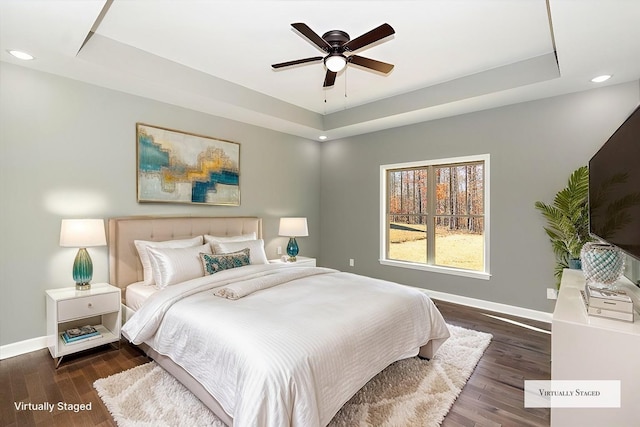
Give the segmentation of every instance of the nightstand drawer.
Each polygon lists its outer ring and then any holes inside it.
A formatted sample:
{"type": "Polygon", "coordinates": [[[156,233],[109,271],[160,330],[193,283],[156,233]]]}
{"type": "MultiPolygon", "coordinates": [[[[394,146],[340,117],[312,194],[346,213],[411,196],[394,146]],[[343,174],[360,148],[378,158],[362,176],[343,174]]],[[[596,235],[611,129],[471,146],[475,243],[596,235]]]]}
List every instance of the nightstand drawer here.
{"type": "Polygon", "coordinates": [[[85,317],[89,317],[119,310],[120,298],[118,293],[111,293],[82,297],[66,300],[58,301],[58,321],[63,321],[85,317]]]}

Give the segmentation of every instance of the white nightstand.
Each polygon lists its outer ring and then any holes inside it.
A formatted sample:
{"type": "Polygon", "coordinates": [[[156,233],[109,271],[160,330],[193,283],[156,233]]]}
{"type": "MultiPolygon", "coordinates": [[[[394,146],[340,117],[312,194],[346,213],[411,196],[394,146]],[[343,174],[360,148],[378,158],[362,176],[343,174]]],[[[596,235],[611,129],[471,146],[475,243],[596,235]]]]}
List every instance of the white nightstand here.
{"type": "Polygon", "coordinates": [[[77,291],[75,287],[46,290],[47,332],[48,348],[58,367],[64,356],[84,350],[110,343],[119,343],[120,337],[121,315],[121,289],[105,283],[92,284],[90,289],[85,291],[77,291]],[[67,329],[91,324],[100,332],[101,337],[71,344],[66,344],[60,335],[67,329]]]}
{"type": "Polygon", "coordinates": [[[316,259],[307,257],[298,256],[297,261],[293,262],[286,261],[286,262],[281,259],[268,260],[271,264],[281,264],[289,266],[295,266],[316,267],[316,259]]]}

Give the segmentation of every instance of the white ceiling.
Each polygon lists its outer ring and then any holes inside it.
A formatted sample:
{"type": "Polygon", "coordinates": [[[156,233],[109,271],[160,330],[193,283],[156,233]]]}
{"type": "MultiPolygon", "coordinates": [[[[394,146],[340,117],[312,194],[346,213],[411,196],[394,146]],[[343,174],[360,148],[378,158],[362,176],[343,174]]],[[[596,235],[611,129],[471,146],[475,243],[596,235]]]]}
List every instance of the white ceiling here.
{"type": "Polygon", "coordinates": [[[47,72],[312,139],[323,133],[333,139],[492,107],[593,88],[590,78],[604,73],[614,75],[605,85],[640,79],[640,0],[501,0],[349,1],[243,1],[45,0],[0,0],[0,60],[47,72]],[[388,76],[351,66],[339,74],[334,87],[323,89],[324,65],[320,62],[274,71],[269,64],[322,55],[318,49],[290,27],[293,22],[304,22],[318,34],[338,28],[356,37],[386,22],[394,28],[397,34],[360,51],[359,55],[395,64],[394,70],[388,76]],[[7,54],[8,49],[24,50],[37,57],[25,63],[7,54]]]}

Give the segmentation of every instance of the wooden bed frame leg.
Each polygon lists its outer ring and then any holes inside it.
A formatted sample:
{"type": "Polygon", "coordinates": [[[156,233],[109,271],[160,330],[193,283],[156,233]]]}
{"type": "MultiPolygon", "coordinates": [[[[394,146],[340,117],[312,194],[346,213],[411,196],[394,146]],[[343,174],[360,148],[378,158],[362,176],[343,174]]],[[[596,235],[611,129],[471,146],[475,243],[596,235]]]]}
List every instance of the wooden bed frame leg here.
{"type": "Polygon", "coordinates": [[[425,360],[429,361],[433,356],[434,351],[433,353],[432,341],[429,341],[428,343],[423,346],[419,348],[418,356],[421,360],[425,360]]]}

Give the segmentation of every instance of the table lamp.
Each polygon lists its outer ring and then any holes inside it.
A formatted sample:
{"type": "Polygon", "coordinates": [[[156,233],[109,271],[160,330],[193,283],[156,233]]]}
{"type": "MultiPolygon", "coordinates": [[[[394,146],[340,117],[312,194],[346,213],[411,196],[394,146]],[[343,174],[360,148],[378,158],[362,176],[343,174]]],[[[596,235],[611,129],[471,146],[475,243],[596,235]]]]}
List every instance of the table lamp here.
{"type": "Polygon", "coordinates": [[[65,247],[75,247],[79,248],[73,264],[73,279],[76,281],[76,290],[86,290],[90,289],[90,282],[92,278],[93,270],[92,261],[86,249],[87,247],[102,246],[106,246],[106,239],[104,223],[103,219],[67,219],[62,221],[60,235],[60,246],[65,247]]]}
{"type": "Polygon", "coordinates": [[[280,218],[279,235],[282,236],[290,237],[287,247],[288,261],[292,262],[296,262],[296,257],[299,252],[299,248],[296,239],[298,237],[308,236],[307,218],[301,217],[288,217],[288,218],[280,218]]]}

